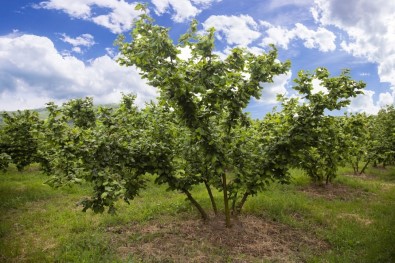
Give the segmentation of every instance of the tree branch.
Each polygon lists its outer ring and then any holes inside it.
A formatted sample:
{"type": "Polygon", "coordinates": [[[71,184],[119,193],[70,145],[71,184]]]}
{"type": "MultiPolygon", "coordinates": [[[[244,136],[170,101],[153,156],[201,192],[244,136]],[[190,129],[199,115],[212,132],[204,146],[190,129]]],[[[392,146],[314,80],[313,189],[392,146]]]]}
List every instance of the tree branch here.
{"type": "Polygon", "coordinates": [[[203,220],[206,221],[208,220],[208,216],[207,214],[198,202],[194,199],[189,191],[185,189],[183,189],[182,192],[186,194],[188,199],[189,199],[192,204],[197,208],[201,215],[203,220]]]}

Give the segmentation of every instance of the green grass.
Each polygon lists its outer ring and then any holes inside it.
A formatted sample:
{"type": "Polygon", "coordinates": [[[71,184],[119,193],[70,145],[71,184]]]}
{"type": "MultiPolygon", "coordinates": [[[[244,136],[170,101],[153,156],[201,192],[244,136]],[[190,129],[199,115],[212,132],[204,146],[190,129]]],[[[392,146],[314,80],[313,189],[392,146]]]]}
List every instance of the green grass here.
{"type": "MultiPolygon", "coordinates": [[[[122,262],[159,261],[154,257],[142,257],[136,252],[120,253],[118,248],[136,243],[142,246],[155,242],[161,235],[165,237],[169,233],[141,231],[151,225],[171,224],[185,219],[199,221],[199,216],[182,194],[166,191],[166,186],[158,186],[150,182],[147,188],[129,206],[122,201],[117,204],[118,214],[114,216],[89,212],[83,213],[76,203],[91,192],[88,185],[77,186],[70,188],[53,189],[43,183],[47,178],[34,166],[24,172],[18,172],[12,168],[6,174],[0,174],[0,262],[122,262]]],[[[317,253],[307,247],[296,253],[296,261],[319,262],[395,262],[395,166],[385,169],[368,168],[366,177],[352,177],[341,174],[350,174],[350,168],[342,168],[330,189],[311,187],[309,179],[303,172],[294,169],[292,183],[288,185],[272,184],[268,190],[248,200],[243,213],[271,222],[275,222],[299,233],[313,236],[327,244],[326,248],[317,253]]],[[[210,243],[193,243],[198,241],[190,240],[194,246],[200,246],[208,262],[225,261],[233,262],[225,248],[216,246],[210,243]]],[[[203,186],[198,186],[193,192],[194,197],[209,210],[210,204],[203,186]]],[[[215,191],[214,194],[221,209],[221,193],[215,191]]],[[[248,261],[252,258],[247,255],[240,255],[248,261]]],[[[188,251],[193,254],[197,251],[188,251]]]]}

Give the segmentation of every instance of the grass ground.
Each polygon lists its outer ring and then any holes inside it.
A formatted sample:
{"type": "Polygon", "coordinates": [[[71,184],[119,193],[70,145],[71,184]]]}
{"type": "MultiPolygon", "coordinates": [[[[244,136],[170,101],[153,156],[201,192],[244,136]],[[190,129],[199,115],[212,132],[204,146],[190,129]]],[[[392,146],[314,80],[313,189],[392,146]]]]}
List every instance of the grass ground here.
{"type": "MultiPolygon", "coordinates": [[[[351,169],[342,168],[332,186],[324,188],[312,186],[307,177],[300,171],[293,171],[293,182],[289,185],[273,185],[266,191],[248,200],[243,214],[230,230],[223,228],[223,218],[215,218],[206,225],[201,222],[196,211],[180,194],[166,191],[166,187],[153,185],[145,190],[129,205],[119,202],[117,215],[83,213],[76,203],[89,193],[89,187],[84,185],[71,188],[53,189],[42,183],[47,179],[34,165],[21,174],[12,168],[6,174],[0,174],[0,262],[225,262],[395,262],[395,167],[381,168],[370,168],[365,176],[350,176],[351,169]]],[[[206,208],[210,207],[203,187],[195,190],[193,194],[206,208]]],[[[214,193],[220,205],[220,193],[214,193]]]]}

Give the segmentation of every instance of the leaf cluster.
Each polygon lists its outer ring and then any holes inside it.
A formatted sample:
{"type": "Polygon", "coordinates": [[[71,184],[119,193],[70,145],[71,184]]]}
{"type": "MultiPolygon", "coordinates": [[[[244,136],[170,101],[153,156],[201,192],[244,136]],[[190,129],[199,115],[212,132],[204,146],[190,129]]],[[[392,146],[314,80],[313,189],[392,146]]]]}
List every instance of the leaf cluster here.
{"type": "Polygon", "coordinates": [[[14,163],[19,171],[23,170],[28,165],[38,161],[39,157],[37,152],[38,144],[35,131],[40,129],[41,122],[38,116],[38,113],[33,111],[26,110],[24,111],[19,111],[11,113],[4,112],[2,115],[4,124],[0,131],[0,151],[2,161],[1,162],[4,170],[10,162],[14,163]]]}

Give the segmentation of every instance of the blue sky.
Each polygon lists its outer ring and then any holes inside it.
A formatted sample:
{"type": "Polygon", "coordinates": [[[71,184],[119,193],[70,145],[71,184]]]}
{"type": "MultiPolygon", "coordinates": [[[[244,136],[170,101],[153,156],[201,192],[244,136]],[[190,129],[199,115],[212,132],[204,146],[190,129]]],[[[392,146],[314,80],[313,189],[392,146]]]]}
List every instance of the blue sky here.
{"type": "MultiPolygon", "coordinates": [[[[383,106],[395,103],[395,1],[347,0],[286,0],[152,0],[147,1],[150,13],[160,25],[171,27],[171,36],[176,40],[187,29],[191,19],[196,18],[200,23],[200,29],[207,29],[213,26],[217,29],[217,53],[224,57],[232,47],[242,46],[256,53],[264,52],[272,42],[279,48],[279,60],[291,59],[292,65],[291,71],[275,78],[275,82],[264,86],[262,97],[259,101],[253,99],[247,109],[255,117],[261,117],[276,105],[275,97],[278,93],[293,97],[292,82],[300,69],[313,70],[317,67],[327,67],[335,76],[344,68],[349,68],[353,78],[368,83],[364,94],[356,98],[346,110],[353,112],[363,111],[374,114],[383,106]]],[[[118,51],[112,44],[119,33],[128,34],[133,20],[139,13],[133,9],[136,2],[128,0],[21,0],[17,1],[3,1],[0,5],[0,110],[9,110],[41,108],[50,100],[60,104],[71,98],[93,96],[96,103],[118,103],[122,92],[137,94],[139,106],[155,98],[157,92],[140,78],[136,69],[121,67],[115,61],[118,51]]]]}

